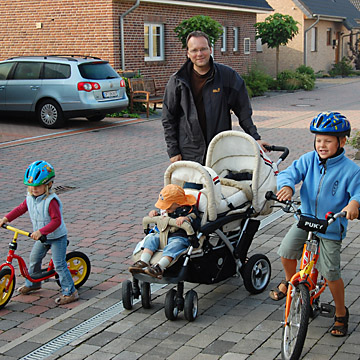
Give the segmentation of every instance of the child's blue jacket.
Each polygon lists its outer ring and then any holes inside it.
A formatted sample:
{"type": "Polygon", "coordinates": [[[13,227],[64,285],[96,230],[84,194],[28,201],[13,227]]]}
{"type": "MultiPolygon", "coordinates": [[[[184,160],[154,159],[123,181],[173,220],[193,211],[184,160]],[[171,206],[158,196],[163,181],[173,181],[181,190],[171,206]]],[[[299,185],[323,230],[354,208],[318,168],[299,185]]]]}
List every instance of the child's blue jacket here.
{"type": "MultiPolygon", "coordinates": [[[[345,156],[345,151],[333,158],[329,158],[323,165],[316,151],[312,151],[303,155],[286,169],[279,174],[277,178],[277,187],[280,189],[285,186],[290,186],[295,194],[295,185],[303,181],[300,191],[301,205],[301,212],[305,215],[313,215],[320,219],[324,219],[327,212],[331,211],[335,213],[340,211],[352,200],[356,200],[360,205],[360,167],[345,156]]],[[[347,225],[348,221],[344,218],[338,218],[334,223],[329,226],[325,234],[321,236],[327,239],[338,240],[345,238],[347,225]]]]}

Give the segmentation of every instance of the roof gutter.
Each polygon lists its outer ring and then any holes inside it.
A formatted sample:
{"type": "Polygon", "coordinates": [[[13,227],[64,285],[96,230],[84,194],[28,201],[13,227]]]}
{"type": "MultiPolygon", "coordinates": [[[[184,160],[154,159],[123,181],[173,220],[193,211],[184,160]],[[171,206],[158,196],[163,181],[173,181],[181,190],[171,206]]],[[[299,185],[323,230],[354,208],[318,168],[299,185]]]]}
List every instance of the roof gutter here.
{"type": "Polygon", "coordinates": [[[307,66],[307,32],[311,30],[320,20],[320,15],[314,14],[311,16],[315,17],[316,15],[317,19],[309,28],[307,28],[304,32],[304,65],[307,66]]]}
{"type": "Polygon", "coordinates": [[[142,0],[143,2],[156,3],[165,5],[169,5],[184,6],[202,8],[210,9],[225,10],[244,12],[251,13],[255,13],[264,14],[271,13],[274,9],[268,9],[252,7],[246,7],[222,5],[210,4],[205,2],[201,3],[197,2],[184,1],[180,1],[174,0],[175,1],[159,0],[142,0]]]}
{"type": "Polygon", "coordinates": [[[136,9],[140,4],[140,0],[136,0],[136,3],[129,9],[120,16],[120,33],[121,53],[121,66],[122,70],[125,70],[125,60],[124,41],[124,18],[130,13],[136,9]]]}

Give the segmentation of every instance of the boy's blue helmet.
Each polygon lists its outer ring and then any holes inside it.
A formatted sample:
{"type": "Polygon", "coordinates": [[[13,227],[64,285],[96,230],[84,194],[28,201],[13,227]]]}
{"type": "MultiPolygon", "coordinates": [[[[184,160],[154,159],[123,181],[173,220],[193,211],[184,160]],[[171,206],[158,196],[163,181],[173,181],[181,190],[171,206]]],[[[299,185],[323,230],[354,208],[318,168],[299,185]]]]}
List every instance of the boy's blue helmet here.
{"type": "Polygon", "coordinates": [[[55,176],[55,172],[53,166],[47,162],[42,160],[38,160],[29,165],[25,173],[24,178],[24,184],[30,186],[38,186],[46,184],[53,180],[55,176]]]}
{"type": "Polygon", "coordinates": [[[350,136],[351,128],[350,124],[346,117],[338,112],[323,112],[314,117],[310,125],[310,130],[312,133],[326,135],[332,135],[338,137],[346,136],[350,136]]]}

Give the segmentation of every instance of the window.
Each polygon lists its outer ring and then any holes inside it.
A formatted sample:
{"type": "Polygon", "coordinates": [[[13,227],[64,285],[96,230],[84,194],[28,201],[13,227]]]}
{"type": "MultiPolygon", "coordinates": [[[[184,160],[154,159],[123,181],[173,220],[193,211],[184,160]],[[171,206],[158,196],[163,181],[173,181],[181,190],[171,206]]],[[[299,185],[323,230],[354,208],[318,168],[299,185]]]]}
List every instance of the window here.
{"type": "Polygon", "coordinates": [[[332,44],[332,29],[330,28],[327,29],[326,38],[326,44],[327,46],[331,46],[332,44]]]}
{"type": "Polygon", "coordinates": [[[144,53],[146,61],[159,61],[164,60],[164,28],[162,24],[144,24],[144,53]]]}
{"type": "Polygon", "coordinates": [[[239,28],[237,27],[233,27],[233,43],[234,41],[233,51],[235,52],[239,50],[238,41],[239,43],[239,28]]]}
{"type": "Polygon", "coordinates": [[[244,54],[250,54],[250,38],[244,38],[244,54]]]}
{"type": "Polygon", "coordinates": [[[0,64],[0,80],[6,80],[8,75],[10,71],[10,70],[14,64],[14,62],[8,62],[6,63],[0,64]]]}
{"type": "Polygon", "coordinates": [[[70,77],[71,70],[70,65],[61,64],[57,63],[45,63],[44,66],[44,73],[43,78],[46,79],[65,79],[70,77]]]}
{"type": "Polygon", "coordinates": [[[311,50],[312,52],[316,52],[317,50],[317,28],[315,27],[314,26],[311,30],[311,50]]]}
{"type": "Polygon", "coordinates": [[[226,40],[227,31],[226,33],[226,27],[223,26],[223,33],[221,37],[221,52],[225,52],[226,50],[226,45],[227,47],[226,40]]]}
{"type": "Polygon", "coordinates": [[[261,52],[263,51],[262,48],[262,42],[261,38],[257,38],[259,39],[256,39],[256,50],[257,52],[261,52]]]}
{"type": "Polygon", "coordinates": [[[110,65],[107,61],[93,61],[95,62],[88,63],[84,63],[80,65],[79,66],[79,70],[82,77],[91,80],[101,80],[118,78],[119,76],[116,72],[110,65]]]}
{"type": "Polygon", "coordinates": [[[40,75],[40,71],[43,64],[42,62],[19,62],[16,67],[13,79],[17,80],[30,79],[39,79],[40,75]]]}

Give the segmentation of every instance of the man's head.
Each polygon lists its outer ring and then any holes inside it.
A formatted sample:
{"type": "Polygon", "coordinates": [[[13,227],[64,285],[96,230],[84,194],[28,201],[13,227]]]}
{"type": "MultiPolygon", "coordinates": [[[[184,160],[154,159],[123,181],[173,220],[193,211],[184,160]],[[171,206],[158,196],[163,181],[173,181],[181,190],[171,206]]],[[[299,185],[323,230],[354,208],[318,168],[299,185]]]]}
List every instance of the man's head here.
{"type": "Polygon", "coordinates": [[[194,31],[189,34],[187,38],[187,55],[194,65],[194,69],[201,74],[206,73],[210,68],[210,64],[209,64],[211,52],[211,46],[209,38],[206,34],[200,31],[194,31]]]}
{"type": "Polygon", "coordinates": [[[158,200],[154,206],[162,210],[167,210],[172,213],[177,207],[196,204],[196,198],[192,195],[186,195],[183,188],[177,185],[173,184],[169,184],[162,189],[159,195],[158,200]]]}
{"type": "Polygon", "coordinates": [[[315,149],[322,159],[326,159],[336,155],[340,148],[344,148],[346,141],[346,136],[350,136],[351,127],[349,122],[346,117],[338,112],[322,112],[313,119],[310,125],[310,131],[315,134],[315,149]]]}

